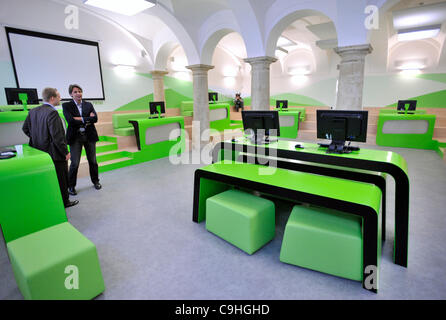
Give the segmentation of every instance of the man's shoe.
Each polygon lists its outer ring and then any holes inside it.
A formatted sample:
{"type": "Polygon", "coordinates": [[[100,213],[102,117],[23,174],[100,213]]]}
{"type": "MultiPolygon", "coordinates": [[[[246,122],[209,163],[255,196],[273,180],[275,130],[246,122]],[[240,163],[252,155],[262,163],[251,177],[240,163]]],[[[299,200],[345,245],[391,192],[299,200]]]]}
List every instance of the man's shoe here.
{"type": "Polygon", "coordinates": [[[98,190],[102,188],[101,184],[98,182],[99,183],[95,183],[94,186],[96,190],[98,190]]]}
{"type": "Polygon", "coordinates": [[[68,191],[69,194],[74,196],[78,194],[77,193],[74,187],[70,187],[69,186],[68,191]]]}
{"type": "Polygon", "coordinates": [[[73,200],[75,201],[69,201],[66,205],[65,203],[65,208],[71,207],[78,204],[80,202],[77,200],[73,200]]]}

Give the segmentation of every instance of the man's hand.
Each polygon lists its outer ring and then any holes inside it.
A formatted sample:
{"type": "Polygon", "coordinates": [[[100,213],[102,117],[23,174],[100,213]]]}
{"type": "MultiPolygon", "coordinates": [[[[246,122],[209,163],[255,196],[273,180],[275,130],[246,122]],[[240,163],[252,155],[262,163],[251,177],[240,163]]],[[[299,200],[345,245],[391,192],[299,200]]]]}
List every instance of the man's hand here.
{"type": "Polygon", "coordinates": [[[90,117],[94,117],[95,115],[92,111],[90,114],[90,117]]]}
{"type": "Polygon", "coordinates": [[[74,120],[82,121],[82,117],[73,117],[74,120]]]}
{"type": "Polygon", "coordinates": [[[68,161],[69,160],[71,156],[69,152],[66,156],[66,161],[68,161]]]}

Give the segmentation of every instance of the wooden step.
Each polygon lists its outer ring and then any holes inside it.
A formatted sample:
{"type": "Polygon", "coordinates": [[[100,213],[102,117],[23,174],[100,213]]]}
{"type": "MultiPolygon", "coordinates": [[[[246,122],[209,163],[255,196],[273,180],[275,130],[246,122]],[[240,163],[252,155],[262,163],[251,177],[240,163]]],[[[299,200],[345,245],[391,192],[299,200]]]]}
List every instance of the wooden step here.
{"type": "Polygon", "coordinates": [[[103,136],[111,134],[114,134],[114,131],[113,126],[111,121],[109,122],[99,122],[95,124],[96,129],[99,136],[103,136]]]}

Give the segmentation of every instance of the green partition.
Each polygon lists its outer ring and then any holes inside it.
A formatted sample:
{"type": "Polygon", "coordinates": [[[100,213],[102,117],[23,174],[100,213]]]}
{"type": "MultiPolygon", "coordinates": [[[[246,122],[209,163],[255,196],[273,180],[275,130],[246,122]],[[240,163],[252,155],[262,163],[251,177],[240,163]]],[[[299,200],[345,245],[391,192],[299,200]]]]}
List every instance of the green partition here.
{"type": "MultiPolygon", "coordinates": [[[[2,105],[4,106],[0,106],[0,110],[3,111],[11,111],[15,109],[23,109],[23,105],[2,105]]],[[[27,105],[27,109],[31,109],[39,106],[41,105],[27,105]]],[[[16,112],[21,112],[19,111],[13,111],[16,112]]]]}
{"type": "Polygon", "coordinates": [[[284,138],[295,139],[298,137],[298,131],[300,112],[298,111],[294,111],[288,110],[290,111],[279,111],[280,125],[280,138],[284,138]],[[292,125],[287,125],[290,124],[292,125]]]}
{"type": "Polygon", "coordinates": [[[54,166],[49,154],[30,147],[23,144],[23,154],[19,154],[13,158],[0,160],[0,201],[2,205],[0,212],[0,223],[5,241],[8,242],[54,225],[67,222],[67,219],[56,173],[54,166]]]}
{"type": "Polygon", "coordinates": [[[185,151],[185,141],[184,118],[180,116],[176,117],[159,118],[147,119],[129,119],[129,121],[134,127],[136,141],[140,152],[133,153],[133,156],[137,162],[141,162],[141,160],[148,161],[165,157],[167,157],[171,154],[180,154],[185,151]],[[170,131],[174,128],[176,123],[179,130],[178,135],[175,139],[169,140],[170,131]]]}
{"type": "Polygon", "coordinates": [[[387,113],[379,113],[377,128],[376,144],[382,146],[399,147],[423,149],[434,150],[438,149],[438,141],[432,139],[435,125],[436,116],[428,114],[409,114],[387,113]]]}

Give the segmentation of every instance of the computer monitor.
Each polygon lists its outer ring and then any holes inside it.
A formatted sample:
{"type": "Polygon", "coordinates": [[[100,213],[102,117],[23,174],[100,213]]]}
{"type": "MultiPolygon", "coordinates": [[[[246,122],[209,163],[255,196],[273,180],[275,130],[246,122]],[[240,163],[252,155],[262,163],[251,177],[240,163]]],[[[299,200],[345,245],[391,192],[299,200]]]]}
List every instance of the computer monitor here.
{"type": "Polygon", "coordinates": [[[253,132],[251,139],[252,143],[259,144],[263,144],[271,142],[278,139],[271,139],[269,135],[279,137],[280,135],[280,131],[279,116],[278,111],[242,111],[242,118],[244,130],[246,131],[250,128],[253,132]]]}
{"type": "Polygon", "coordinates": [[[288,100],[276,100],[276,109],[283,109],[288,108],[288,100]]]}
{"type": "Polygon", "coordinates": [[[37,89],[33,88],[5,88],[5,93],[8,106],[9,105],[23,104],[20,98],[19,99],[19,94],[27,94],[27,104],[39,104],[37,89]]]}
{"type": "Polygon", "coordinates": [[[397,110],[400,111],[405,111],[403,112],[410,111],[415,111],[416,109],[417,100],[400,100],[398,101],[397,110]],[[408,106],[407,110],[406,111],[406,106],[408,106]]]}
{"type": "Polygon", "coordinates": [[[357,147],[345,146],[345,142],[348,141],[366,142],[367,135],[368,115],[368,111],[327,110],[317,110],[317,138],[331,140],[331,144],[319,144],[323,147],[328,147],[327,153],[349,153],[360,149],[357,147]]]}
{"type": "Polygon", "coordinates": [[[149,102],[150,115],[153,116],[157,116],[163,114],[165,114],[165,102],[163,101],[158,101],[156,102],[149,102]],[[159,112],[158,110],[159,108],[159,112]]]}
{"type": "Polygon", "coordinates": [[[214,103],[218,101],[218,93],[216,92],[210,92],[208,93],[209,101],[210,103],[214,103]]]}

